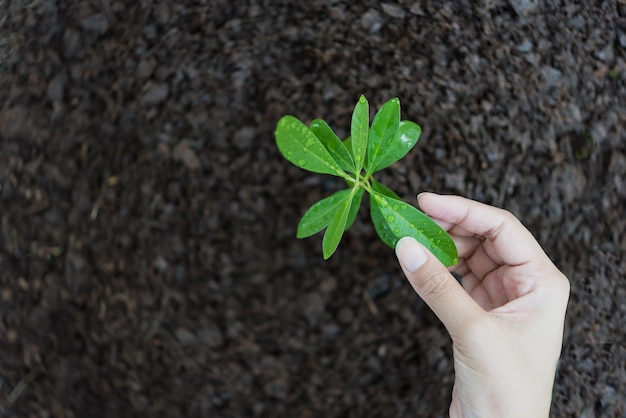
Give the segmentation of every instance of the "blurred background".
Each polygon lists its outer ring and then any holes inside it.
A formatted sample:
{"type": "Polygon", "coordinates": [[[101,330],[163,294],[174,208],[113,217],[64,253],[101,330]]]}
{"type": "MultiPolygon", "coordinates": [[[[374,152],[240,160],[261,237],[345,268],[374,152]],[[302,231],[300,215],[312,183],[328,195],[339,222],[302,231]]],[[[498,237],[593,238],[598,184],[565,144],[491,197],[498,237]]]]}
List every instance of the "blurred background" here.
{"type": "Polygon", "coordinates": [[[340,135],[348,135],[352,108],[362,93],[368,97],[372,111],[392,97],[400,97],[403,117],[422,125],[422,139],[408,156],[376,176],[412,204],[419,191],[459,194],[507,209],[518,215],[573,284],[565,340],[554,391],[554,417],[625,417],[626,369],[626,264],[626,132],[626,3],[617,0],[600,2],[484,0],[374,2],[194,0],[0,1],[0,416],[30,417],[447,416],[453,378],[450,340],[442,326],[404,280],[392,250],[377,239],[365,206],[329,262],[321,258],[321,234],[303,241],[295,238],[297,221],[311,204],[343,186],[339,179],[302,171],[281,158],[272,136],[279,117],[291,113],[306,122],[323,117],[340,135]]]}

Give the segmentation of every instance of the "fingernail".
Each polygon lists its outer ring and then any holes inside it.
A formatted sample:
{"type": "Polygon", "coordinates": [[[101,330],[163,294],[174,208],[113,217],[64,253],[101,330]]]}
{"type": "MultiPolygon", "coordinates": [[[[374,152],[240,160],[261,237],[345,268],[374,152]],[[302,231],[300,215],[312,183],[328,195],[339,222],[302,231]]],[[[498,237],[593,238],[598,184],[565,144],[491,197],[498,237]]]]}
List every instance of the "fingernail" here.
{"type": "Polygon", "coordinates": [[[426,263],[427,259],[427,255],[423,249],[413,237],[403,237],[398,242],[395,249],[396,254],[399,261],[403,268],[408,272],[413,273],[426,263]]]}

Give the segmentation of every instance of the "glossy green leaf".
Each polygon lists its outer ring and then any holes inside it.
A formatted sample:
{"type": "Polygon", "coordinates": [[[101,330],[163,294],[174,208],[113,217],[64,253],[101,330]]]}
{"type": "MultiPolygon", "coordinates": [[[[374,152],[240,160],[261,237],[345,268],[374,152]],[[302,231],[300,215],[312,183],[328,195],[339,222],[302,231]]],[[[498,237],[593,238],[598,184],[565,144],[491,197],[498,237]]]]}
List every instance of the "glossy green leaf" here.
{"type": "Polygon", "coordinates": [[[330,196],[319,201],[312,205],[305,213],[298,224],[297,231],[297,238],[306,238],[322,230],[328,226],[333,216],[338,210],[341,205],[349,198],[351,198],[351,189],[345,189],[334,193],[330,196]]]}
{"type": "MultiPolygon", "coordinates": [[[[375,192],[373,198],[369,200],[373,205],[377,207],[383,219],[387,224],[389,231],[393,234],[395,238],[390,240],[393,248],[399,239],[405,236],[411,236],[431,251],[444,265],[449,266],[456,264],[458,261],[458,256],[456,247],[453,241],[450,237],[441,227],[422,212],[412,206],[401,201],[375,192]]],[[[390,243],[383,239],[384,242],[390,243]]]]}
{"type": "MultiPolygon", "coordinates": [[[[374,197],[370,194],[370,214],[373,224],[378,235],[381,240],[391,247],[395,247],[395,242],[397,242],[397,238],[393,233],[381,212],[376,201],[374,201],[374,197]]],[[[373,191],[374,191],[385,196],[401,200],[401,199],[393,190],[373,179],[370,181],[373,191]]]]}
{"type": "Polygon", "coordinates": [[[363,195],[364,189],[359,187],[356,191],[353,198],[345,228],[345,230],[349,229],[349,228],[354,222],[358,213],[359,208],[360,208],[363,195]]]}
{"type": "Polygon", "coordinates": [[[337,175],[345,178],[347,175],[329,153],[315,134],[303,123],[293,116],[288,115],[281,118],[278,123],[276,128],[275,135],[276,142],[280,151],[285,158],[295,165],[306,170],[318,173],[337,175]]]}
{"type": "Polygon", "coordinates": [[[351,123],[351,140],[352,152],[355,162],[356,173],[359,173],[365,162],[369,133],[369,107],[367,99],[362,95],[356,105],[353,112],[351,123]]]}
{"type": "Polygon", "coordinates": [[[328,259],[336,250],[345,230],[345,228],[349,214],[354,194],[357,190],[352,188],[348,196],[341,204],[336,212],[333,216],[325,232],[322,243],[323,259],[328,259]]]}
{"type": "Polygon", "coordinates": [[[385,196],[397,199],[397,200],[401,200],[401,198],[392,190],[386,186],[380,183],[374,179],[371,179],[370,181],[373,190],[385,196]]]}
{"type": "Polygon", "coordinates": [[[352,141],[350,136],[343,141],[344,145],[349,151],[351,153],[352,157],[354,157],[352,153],[352,141]]]}
{"type": "Polygon", "coordinates": [[[336,135],[325,121],[321,119],[316,119],[311,122],[309,129],[317,136],[329,153],[345,172],[356,173],[354,159],[344,144],[336,135]]]}
{"type": "Polygon", "coordinates": [[[387,147],[383,149],[383,153],[377,163],[375,168],[372,173],[379,171],[390,166],[390,165],[404,157],[415,145],[418,141],[421,134],[421,127],[415,123],[410,121],[400,121],[394,140],[389,143],[387,147]]]}
{"type": "Polygon", "coordinates": [[[400,103],[398,97],[388,101],[382,105],[375,116],[370,129],[368,145],[367,160],[367,172],[371,173],[375,172],[381,161],[388,154],[389,150],[396,138],[400,120],[400,103]]]}
{"type": "Polygon", "coordinates": [[[370,194],[370,213],[371,219],[378,236],[384,243],[393,248],[395,248],[395,243],[397,243],[398,238],[394,235],[381,211],[379,206],[375,199],[374,195],[370,194]]]}

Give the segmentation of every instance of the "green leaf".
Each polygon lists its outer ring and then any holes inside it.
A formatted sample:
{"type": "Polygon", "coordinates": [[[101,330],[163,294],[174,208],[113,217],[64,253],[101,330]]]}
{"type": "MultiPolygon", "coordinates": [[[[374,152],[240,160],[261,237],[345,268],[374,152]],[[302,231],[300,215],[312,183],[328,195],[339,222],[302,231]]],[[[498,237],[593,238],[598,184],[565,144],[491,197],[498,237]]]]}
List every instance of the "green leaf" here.
{"type": "MultiPolygon", "coordinates": [[[[375,200],[373,195],[370,195],[370,214],[373,224],[378,235],[382,241],[393,248],[394,248],[397,241],[397,237],[393,233],[375,200]]],[[[372,178],[370,181],[373,191],[385,196],[399,200],[402,200],[394,191],[372,178]]]]}
{"type": "Polygon", "coordinates": [[[370,181],[371,182],[371,186],[374,191],[379,193],[385,196],[397,199],[397,200],[401,200],[401,198],[392,190],[391,189],[372,178],[370,181]]]}
{"type": "Polygon", "coordinates": [[[351,153],[348,150],[344,144],[336,135],[325,121],[321,119],[316,119],[311,122],[309,129],[315,134],[322,143],[328,152],[341,167],[345,172],[355,173],[355,163],[351,153]]]}
{"type": "Polygon", "coordinates": [[[377,163],[375,168],[370,172],[374,173],[390,166],[390,165],[404,157],[415,145],[418,141],[421,134],[421,127],[415,123],[410,121],[400,121],[394,140],[390,141],[387,147],[383,149],[383,153],[377,163]]]}
{"type": "Polygon", "coordinates": [[[345,189],[337,192],[328,197],[321,200],[312,205],[305,213],[298,224],[297,231],[297,238],[306,238],[322,230],[328,226],[334,214],[350,195],[352,189],[345,189]]]}
{"type": "Polygon", "coordinates": [[[456,247],[453,241],[450,237],[441,227],[422,212],[412,206],[407,204],[402,201],[374,192],[373,199],[369,199],[371,203],[378,208],[389,230],[395,238],[390,241],[388,236],[386,239],[380,238],[384,241],[394,247],[399,239],[405,236],[411,236],[427,248],[446,266],[455,265],[458,261],[458,256],[456,247]]]}
{"type": "Polygon", "coordinates": [[[346,179],[347,175],[329,153],[314,133],[303,123],[293,116],[288,115],[282,117],[279,121],[276,128],[275,135],[276,142],[280,151],[285,158],[295,165],[306,170],[318,173],[337,175],[346,179]]]}
{"type": "Polygon", "coordinates": [[[377,233],[379,237],[384,243],[393,248],[395,248],[395,243],[397,243],[398,238],[394,235],[381,211],[379,206],[375,199],[374,195],[370,194],[370,214],[372,222],[377,233]]]}
{"type": "Polygon", "coordinates": [[[346,223],[345,230],[349,229],[354,222],[358,213],[359,208],[360,208],[363,195],[364,189],[359,187],[356,191],[352,200],[352,202],[349,215],[346,223]]]}
{"type": "Polygon", "coordinates": [[[382,158],[386,156],[391,145],[395,141],[400,121],[400,103],[398,97],[388,101],[380,107],[372,123],[369,136],[367,159],[367,172],[371,173],[375,172],[382,158]]]}
{"type": "Polygon", "coordinates": [[[347,198],[342,202],[337,211],[332,218],[323,237],[322,246],[323,255],[324,259],[328,259],[336,250],[343,234],[345,230],[345,226],[349,215],[353,197],[357,189],[352,188],[347,198]]]}
{"type": "Polygon", "coordinates": [[[352,153],[352,144],[351,135],[344,140],[343,141],[344,145],[348,150],[351,154],[354,159],[354,155],[352,153]]]}
{"type": "Polygon", "coordinates": [[[365,161],[366,156],[369,132],[369,107],[367,99],[362,95],[355,106],[352,117],[351,124],[351,142],[353,154],[355,162],[356,173],[360,173],[361,170],[365,161]]]}

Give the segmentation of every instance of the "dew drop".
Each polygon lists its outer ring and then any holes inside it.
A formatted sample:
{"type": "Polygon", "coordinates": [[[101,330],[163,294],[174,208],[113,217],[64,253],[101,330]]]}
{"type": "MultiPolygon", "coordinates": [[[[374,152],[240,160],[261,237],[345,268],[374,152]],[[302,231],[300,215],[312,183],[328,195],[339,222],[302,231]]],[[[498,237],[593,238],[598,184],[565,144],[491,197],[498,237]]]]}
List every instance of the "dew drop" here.
{"type": "Polygon", "coordinates": [[[361,156],[360,155],[356,155],[355,158],[358,162],[359,161],[361,160],[361,156]]]}
{"type": "Polygon", "coordinates": [[[415,226],[412,222],[410,225],[410,228],[415,229],[415,226]]]}
{"type": "Polygon", "coordinates": [[[421,234],[425,233],[424,232],[424,230],[420,228],[419,230],[418,228],[418,232],[421,234]]]}
{"type": "Polygon", "coordinates": [[[393,210],[396,211],[398,210],[399,206],[398,204],[394,204],[393,206],[393,210]]]}
{"type": "Polygon", "coordinates": [[[306,143],[307,146],[312,146],[314,143],[315,142],[313,138],[309,138],[306,143]]]}
{"type": "Polygon", "coordinates": [[[399,228],[395,228],[394,231],[395,234],[399,234],[400,230],[399,228]]]}
{"type": "Polygon", "coordinates": [[[300,166],[304,166],[306,165],[306,161],[301,159],[301,160],[298,161],[298,162],[300,166]]]}
{"type": "Polygon", "coordinates": [[[442,240],[439,239],[435,240],[435,243],[438,245],[442,244],[441,243],[441,241],[442,240]]]}
{"type": "Polygon", "coordinates": [[[401,206],[402,211],[403,210],[407,209],[407,205],[403,204],[401,206]]]}
{"type": "Polygon", "coordinates": [[[395,217],[392,215],[388,215],[387,218],[386,217],[388,223],[391,223],[395,221],[395,217]]]}

